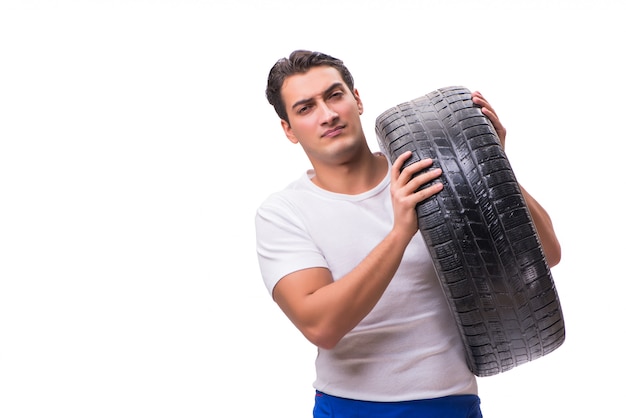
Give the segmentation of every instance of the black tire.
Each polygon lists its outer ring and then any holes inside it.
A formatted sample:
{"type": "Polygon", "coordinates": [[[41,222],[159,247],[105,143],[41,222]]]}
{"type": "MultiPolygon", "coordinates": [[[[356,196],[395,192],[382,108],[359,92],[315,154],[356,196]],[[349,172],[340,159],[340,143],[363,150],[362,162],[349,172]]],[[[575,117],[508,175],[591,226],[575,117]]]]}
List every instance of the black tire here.
{"type": "Polygon", "coordinates": [[[417,210],[420,229],[431,255],[434,265],[465,344],[469,369],[477,376],[494,375],[550,353],[563,343],[565,336],[564,322],[558,295],[533,222],[514,174],[491,123],[472,102],[470,91],[463,87],[447,87],[389,109],[376,119],[376,133],[382,150],[393,161],[408,149],[414,153],[405,166],[425,158],[434,159],[433,167],[441,167],[444,190],[418,205],[417,210]]]}

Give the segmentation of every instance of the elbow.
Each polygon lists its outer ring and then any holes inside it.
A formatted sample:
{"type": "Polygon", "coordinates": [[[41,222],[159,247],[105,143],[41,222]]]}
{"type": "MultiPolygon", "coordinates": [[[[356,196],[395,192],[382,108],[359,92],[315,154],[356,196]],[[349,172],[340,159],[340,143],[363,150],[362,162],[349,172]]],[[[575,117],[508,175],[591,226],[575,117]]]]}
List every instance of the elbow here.
{"type": "Polygon", "coordinates": [[[324,349],[329,350],[334,348],[339,342],[344,335],[339,335],[334,331],[327,328],[322,329],[318,328],[319,329],[312,329],[302,330],[303,335],[313,344],[318,347],[324,349]]]}
{"type": "Polygon", "coordinates": [[[560,263],[561,259],[561,248],[559,243],[555,241],[555,243],[545,250],[545,256],[547,264],[550,268],[554,267],[560,263]]]}
{"type": "Polygon", "coordinates": [[[548,264],[550,268],[554,267],[560,263],[561,259],[561,254],[560,249],[559,251],[554,253],[549,256],[546,257],[547,259],[548,264]]]}
{"type": "Polygon", "coordinates": [[[326,340],[321,340],[316,343],[314,343],[317,347],[322,349],[329,350],[333,349],[336,345],[337,345],[338,341],[326,340]]]}

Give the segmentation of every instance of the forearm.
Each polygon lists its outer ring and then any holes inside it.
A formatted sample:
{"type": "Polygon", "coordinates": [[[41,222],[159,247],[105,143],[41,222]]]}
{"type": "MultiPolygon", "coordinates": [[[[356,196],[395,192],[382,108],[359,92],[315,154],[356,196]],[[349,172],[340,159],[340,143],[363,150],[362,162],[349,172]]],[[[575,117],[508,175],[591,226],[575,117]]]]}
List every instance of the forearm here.
{"type": "Polygon", "coordinates": [[[520,187],[523,195],[526,201],[527,206],[530,212],[542,245],[547,262],[550,267],[553,267],[560,262],[561,254],[561,248],[550,217],[545,209],[521,186],[520,187]]]}
{"type": "Polygon", "coordinates": [[[400,263],[408,242],[407,238],[401,234],[393,231],[374,248],[354,269],[344,276],[323,286],[319,286],[299,300],[296,306],[285,306],[277,297],[277,301],[281,305],[290,318],[307,339],[317,346],[328,349],[333,347],[350,331],[366,317],[380,299],[393,277],[400,263]]]}
{"type": "Polygon", "coordinates": [[[334,305],[335,309],[327,311],[327,324],[330,329],[334,329],[334,339],[338,342],[345,334],[351,330],[367,316],[377,303],[390,283],[398,268],[408,243],[392,232],[357,266],[349,273],[334,283],[335,288],[325,288],[318,291],[325,293],[322,297],[334,305]]]}

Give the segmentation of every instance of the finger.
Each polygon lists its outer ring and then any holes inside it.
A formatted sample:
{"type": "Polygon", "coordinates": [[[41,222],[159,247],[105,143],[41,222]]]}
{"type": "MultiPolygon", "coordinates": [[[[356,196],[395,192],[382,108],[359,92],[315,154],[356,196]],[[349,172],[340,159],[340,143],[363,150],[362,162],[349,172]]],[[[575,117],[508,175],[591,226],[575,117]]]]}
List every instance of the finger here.
{"type": "Polygon", "coordinates": [[[426,187],[417,190],[413,189],[412,193],[408,196],[411,201],[411,206],[414,206],[423,201],[440,192],[444,187],[443,183],[439,181],[432,184],[426,187]]]}
{"type": "Polygon", "coordinates": [[[495,115],[497,114],[496,113],[494,109],[491,105],[486,99],[479,91],[474,91],[476,92],[472,92],[471,96],[472,100],[475,104],[483,109],[488,109],[495,115]]]}
{"type": "Polygon", "coordinates": [[[404,162],[413,154],[409,151],[406,152],[397,157],[396,161],[392,164],[392,178],[396,180],[399,176],[402,169],[402,164],[403,166],[404,162]]]}
{"type": "Polygon", "coordinates": [[[496,133],[501,141],[504,141],[506,134],[506,130],[497,115],[491,109],[485,108],[481,108],[482,112],[491,122],[493,126],[496,131],[496,133]]]}
{"type": "Polygon", "coordinates": [[[404,166],[405,164],[413,155],[412,151],[408,151],[398,156],[398,157],[392,166],[392,178],[395,180],[399,179],[401,176],[406,179],[406,181],[417,173],[427,168],[432,165],[433,161],[431,158],[426,158],[415,162],[408,165],[404,166]]]}
{"type": "Polygon", "coordinates": [[[488,101],[481,96],[476,95],[478,96],[473,96],[472,99],[475,105],[479,106],[483,112],[484,114],[487,109],[492,115],[494,115],[497,119],[497,115],[494,109],[488,101]]]}
{"type": "Polygon", "coordinates": [[[415,193],[417,198],[418,198],[417,203],[421,202],[436,194],[440,192],[444,187],[443,183],[439,182],[437,182],[415,193]]]}
{"type": "MultiPolygon", "coordinates": [[[[403,165],[414,156],[412,151],[405,151],[405,152],[399,155],[393,165],[400,171],[401,171],[403,165]]],[[[424,161],[422,160],[416,160],[419,161],[424,161]]]]}
{"type": "Polygon", "coordinates": [[[500,123],[499,119],[493,110],[489,108],[485,107],[484,106],[481,110],[484,115],[495,125],[500,123]]]}
{"type": "MultiPolygon", "coordinates": [[[[412,178],[407,184],[407,188],[409,188],[410,192],[415,192],[422,188],[427,184],[434,181],[439,178],[442,174],[442,168],[434,168],[434,169],[424,172],[412,178]]],[[[438,183],[441,184],[441,182],[438,183]]]]}

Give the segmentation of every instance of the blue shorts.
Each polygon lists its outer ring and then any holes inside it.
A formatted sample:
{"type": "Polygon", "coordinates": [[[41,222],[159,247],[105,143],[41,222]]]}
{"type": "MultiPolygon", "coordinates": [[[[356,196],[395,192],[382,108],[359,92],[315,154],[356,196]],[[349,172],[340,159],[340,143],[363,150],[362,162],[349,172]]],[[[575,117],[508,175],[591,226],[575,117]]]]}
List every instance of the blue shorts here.
{"type": "Polygon", "coordinates": [[[479,396],[474,395],[462,395],[450,396],[432,399],[396,402],[377,402],[354,400],[336,397],[317,391],[313,413],[313,418],[360,418],[364,417],[375,418],[482,418],[479,396]]]}

